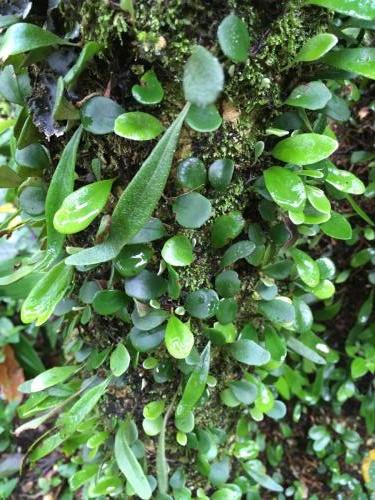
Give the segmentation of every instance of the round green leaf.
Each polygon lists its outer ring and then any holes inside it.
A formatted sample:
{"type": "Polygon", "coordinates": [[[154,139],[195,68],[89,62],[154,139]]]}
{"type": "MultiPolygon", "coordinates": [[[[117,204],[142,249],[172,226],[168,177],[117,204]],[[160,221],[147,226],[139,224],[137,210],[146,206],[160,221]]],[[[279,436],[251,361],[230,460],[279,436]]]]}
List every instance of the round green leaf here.
{"type": "Polygon", "coordinates": [[[227,188],[231,182],[234,171],[234,164],[233,160],[227,159],[219,159],[212,163],[209,168],[208,173],[209,182],[214,189],[219,190],[223,190],[227,188]]]}
{"type": "Polygon", "coordinates": [[[103,180],[84,186],[67,196],[64,200],[60,208],[54,215],[53,224],[57,231],[64,234],[71,234],[79,232],[88,227],[101,211],[104,207],[107,201],[113,182],[112,180],[103,180]]]}
{"type": "Polygon", "coordinates": [[[338,39],[335,35],[328,33],[321,33],[307,40],[297,55],[296,60],[306,62],[314,61],[325,55],[327,53],[338,43],[338,39]]]}
{"type": "Polygon", "coordinates": [[[245,62],[249,56],[250,42],[250,36],[246,25],[238,16],[231,14],[226,16],[220,24],[218,30],[218,38],[220,46],[225,55],[234,62],[245,62]]]}
{"type": "Polygon", "coordinates": [[[184,92],[186,100],[200,107],[204,107],[215,102],[223,88],[224,82],[224,72],[218,60],[207,50],[201,46],[197,46],[192,49],[192,54],[185,65],[183,83],[184,92]]]}
{"type": "Polygon", "coordinates": [[[46,193],[45,189],[41,186],[26,186],[21,192],[19,196],[19,204],[21,209],[25,212],[31,216],[37,216],[43,214],[45,209],[45,203],[46,193]]]}
{"type": "Polygon", "coordinates": [[[333,238],[337,239],[348,240],[352,238],[352,229],[350,224],[346,218],[342,215],[336,212],[332,211],[331,214],[331,218],[326,222],[320,225],[321,230],[327,235],[333,238]]]}
{"type": "Polygon", "coordinates": [[[115,260],[114,263],[116,270],[124,277],[132,277],[137,275],[144,269],[151,258],[153,253],[152,249],[146,245],[139,244],[137,245],[131,245],[125,246],[115,260]]]}
{"type": "Polygon", "coordinates": [[[240,212],[235,211],[228,214],[223,215],[215,219],[215,220],[211,227],[211,241],[215,249],[216,248],[220,248],[224,246],[239,235],[243,230],[245,226],[245,221],[240,212]]]}
{"type": "Polygon", "coordinates": [[[130,361],[130,356],[128,351],[124,345],[119,343],[112,353],[110,359],[110,367],[111,371],[115,377],[119,377],[125,373],[129,367],[130,361]]]}
{"type": "Polygon", "coordinates": [[[220,127],[222,123],[222,119],[215,105],[211,104],[205,107],[200,107],[196,105],[192,104],[187,115],[186,119],[186,123],[194,130],[200,132],[212,132],[216,130],[220,127]]]}
{"type": "Polygon", "coordinates": [[[114,132],[120,136],[128,139],[140,141],[144,141],[153,139],[160,135],[164,128],[160,121],[155,117],[147,113],[141,112],[129,112],[121,115],[116,118],[115,123],[114,132]]]}
{"type": "Polygon", "coordinates": [[[91,133],[99,135],[111,133],[114,131],[115,121],[117,117],[124,113],[124,109],[118,104],[110,98],[102,96],[95,96],[87,101],[80,110],[81,122],[84,129],[91,133]]]}
{"type": "Polygon", "coordinates": [[[97,292],[92,303],[94,311],[101,315],[111,315],[115,313],[125,306],[127,300],[125,295],[123,291],[117,290],[102,290],[97,292]]]}
{"type": "Polygon", "coordinates": [[[144,269],[143,271],[136,276],[125,280],[125,291],[127,295],[141,301],[147,302],[152,299],[156,299],[165,293],[167,289],[167,282],[164,278],[144,269]]]}
{"type": "Polygon", "coordinates": [[[277,298],[270,301],[261,301],[258,306],[261,313],[268,319],[272,322],[279,324],[288,324],[293,322],[295,318],[295,310],[293,305],[290,301],[283,298],[277,298]]]}
{"type": "Polygon", "coordinates": [[[219,299],[217,294],[214,290],[206,289],[202,289],[189,293],[185,302],[185,307],[188,313],[192,316],[196,318],[202,319],[206,319],[211,317],[215,315],[219,303],[219,299]]]}
{"type": "Polygon", "coordinates": [[[271,358],[269,352],[255,342],[251,340],[245,339],[241,339],[229,345],[229,350],[232,356],[238,361],[245,364],[249,365],[260,366],[265,364],[269,362],[271,358]]]}
{"type": "Polygon", "coordinates": [[[186,159],[179,163],[176,174],[178,183],[184,188],[191,190],[195,190],[205,185],[207,177],[207,172],[205,167],[203,163],[199,158],[191,157],[186,159]]]}
{"type": "Polygon", "coordinates": [[[240,241],[230,246],[225,252],[222,258],[221,263],[221,267],[225,267],[230,265],[243,258],[247,257],[254,251],[255,247],[255,243],[245,240],[244,241],[240,241]]]}
{"type": "Polygon", "coordinates": [[[280,141],[276,145],[272,151],[272,155],[276,158],[287,163],[291,163],[299,165],[313,164],[329,157],[338,147],[337,141],[325,135],[313,133],[305,133],[296,135],[280,141]]]}
{"type": "Polygon", "coordinates": [[[164,91],[161,84],[153,70],[148,70],[140,79],[141,85],[134,85],[132,88],[132,95],[139,103],[147,105],[157,104],[157,103],[161,102],[164,96],[164,91]]]}
{"type": "Polygon", "coordinates": [[[286,210],[297,211],[303,209],[306,199],[305,187],[299,176],[286,168],[275,166],[264,171],[264,178],[266,187],[274,201],[282,208],[286,210]]]}
{"type": "Polygon", "coordinates": [[[187,237],[183,235],[177,235],[173,237],[166,241],[161,252],[163,259],[169,264],[173,266],[188,266],[193,262],[194,258],[191,241],[187,237]]]}
{"type": "Polygon", "coordinates": [[[289,96],[285,103],[290,106],[299,107],[305,108],[311,110],[316,110],[324,108],[327,104],[330,99],[331,99],[332,95],[328,88],[320,81],[315,81],[296,87],[289,96]]]}
{"type": "Polygon", "coordinates": [[[164,338],[165,332],[165,327],[162,325],[148,331],[142,331],[137,328],[133,327],[129,334],[129,339],[132,345],[137,351],[142,352],[148,352],[153,350],[157,348],[162,342],[164,338]]]}
{"type": "Polygon", "coordinates": [[[171,356],[177,359],[182,359],[186,358],[189,354],[194,344],[194,337],[188,325],[179,320],[176,316],[171,316],[168,321],[165,334],[165,341],[166,347],[168,351],[171,356]]]}
{"type": "Polygon", "coordinates": [[[306,253],[296,248],[292,248],[290,252],[294,261],[296,265],[298,274],[302,281],[312,288],[318,285],[320,278],[320,273],[318,264],[306,253]]]}
{"type": "Polygon", "coordinates": [[[238,293],[240,289],[241,285],[241,281],[239,279],[237,272],[231,270],[227,270],[221,272],[215,279],[215,288],[218,293],[221,297],[226,297],[224,298],[232,297],[238,293]]]}
{"type": "Polygon", "coordinates": [[[318,298],[322,300],[324,300],[328,299],[334,295],[335,291],[335,286],[330,280],[324,279],[315,287],[311,289],[311,292],[318,298]]]}
{"type": "Polygon", "coordinates": [[[16,149],[15,154],[15,159],[17,163],[17,173],[22,176],[33,177],[40,176],[44,169],[50,167],[50,160],[48,152],[40,143],[34,143],[36,144],[31,144],[22,149],[16,149]]]}
{"type": "Polygon", "coordinates": [[[193,192],[178,197],[173,205],[173,210],[176,216],[176,220],[181,226],[189,228],[199,228],[210,218],[212,211],[212,207],[210,201],[199,193],[193,192]]]}

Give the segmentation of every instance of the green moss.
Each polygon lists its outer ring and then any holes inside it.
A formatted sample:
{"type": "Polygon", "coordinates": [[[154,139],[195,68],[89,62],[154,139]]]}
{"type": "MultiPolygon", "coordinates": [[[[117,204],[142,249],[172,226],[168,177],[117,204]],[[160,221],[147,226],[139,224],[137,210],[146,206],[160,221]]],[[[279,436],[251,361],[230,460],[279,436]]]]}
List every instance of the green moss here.
{"type": "Polygon", "coordinates": [[[81,9],[81,28],[84,41],[95,41],[101,43],[104,48],[108,48],[110,44],[115,42],[122,44],[124,35],[129,29],[128,23],[129,17],[125,12],[116,9],[107,2],[103,2],[103,0],[84,0],[81,9]]]}

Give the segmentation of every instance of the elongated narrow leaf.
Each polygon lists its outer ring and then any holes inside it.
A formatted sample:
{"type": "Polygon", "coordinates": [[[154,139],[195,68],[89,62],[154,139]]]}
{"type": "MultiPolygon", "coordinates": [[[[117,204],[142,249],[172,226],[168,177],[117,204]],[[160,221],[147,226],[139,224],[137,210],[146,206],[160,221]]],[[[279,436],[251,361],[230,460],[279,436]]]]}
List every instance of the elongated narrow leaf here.
{"type": "Polygon", "coordinates": [[[162,194],[169,175],[181,128],[189,108],[188,104],[168,129],[163,136],[125,190],[119,200],[113,213],[109,237],[104,243],[77,253],[67,258],[67,263],[73,265],[87,265],[96,264],[110,260],[117,256],[124,245],[130,242],[132,238],[136,235],[149,220],[162,194]]]}
{"type": "Polygon", "coordinates": [[[375,48],[369,47],[364,48],[348,48],[335,50],[325,56],[322,61],[328,64],[345,71],[353,72],[371,79],[375,79],[375,48]]]}
{"type": "Polygon", "coordinates": [[[101,49],[101,45],[96,42],[90,41],[85,44],[76,62],[64,77],[64,82],[68,89],[74,85],[79,76],[86,67],[90,61],[101,49]]]}
{"type": "Polygon", "coordinates": [[[70,44],[66,40],[62,39],[56,35],[39,27],[38,26],[26,23],[17,23],[6,30],[0,49],[0,61],[5,61],[10,56],[44,47],[63,44],[70,44]]]}
{"type": "Polygon", "coordinates": [[[54,367],[38,375],[34,378],[25,382],[19,386],[19,390],[24,393],[31,393],[38,392],[63,382],[80,369],[75,366],[63,366],[61,367],[54,367]]]}
{"type": "Polygon", "coordinates": [[[205,388],[209,371],[210,361],[210,344],[209,342],[203,351],[202,351],[199,362],[195,367],[188,380],[185,387],[180,401],[176,410],[176,418],[182,418],[192,411],[192,410],[199,400],[202,395],[205,388]]]}
{"type": "Polygon", "coordinates": [[[374,0],[307,0],[307,3],[327,8],[340,13],[346,15],[362,19],[371,20],[375,20],[375,4],[374,0]]]}
{"type": "Polygon", "coordinates": [[[21,311],[21,318],[22,322],[27,323],[35,322],[36,326],[39,326],[47,321],[60,301],[64,296],[68,287],[71,283],[73,272],[72,267],[68,266],[62,261],[56,265],[36,284],[27,297],[22,306],[21,311]]]}
{"type": "Polygon", "coordinates": [[[114,453],[117,464],[119,468],[124,475],[137,496],[144,500],[151,498],[152,492],[150,486],[142,468],[134,454],[128,443],[126,430],[123,423],[117,431],[115,438],[114,453]]]}
{"type": "Polygon", "coordinates": [[[58,419],[57,424],[62,427],[60,432],[62,436],[67,437],[75,432],[77,427],[95,407],[107,389],[110,379],[107,379],[99,384],[87,390],[66,413],[62,414],[60,418],[58,419]]]}
{"type": "Polygon", "coordinates": [[[47,232],[47,250],[48,256],[52,259],[56,258],[62,250],[65,238],[65,236],[56,230],[53,223],[54,217],[66,197],[73,191],[74,183],[74,175],[78,148],[82,132],[82,127],[79,127],[73,135],[63,151],[59,162],[56,168],[50,183],[46,198],[45,209],[47,232]]]}
{"type": "Polygon", "coordinates": [[[297,353],[309,360],[317,364],[322,364],[322,365],[326,364],[325,359],[314,351],[314,350],[307,346],[296,338],[291,337],[287,342],[288,347],[297,353]]]}

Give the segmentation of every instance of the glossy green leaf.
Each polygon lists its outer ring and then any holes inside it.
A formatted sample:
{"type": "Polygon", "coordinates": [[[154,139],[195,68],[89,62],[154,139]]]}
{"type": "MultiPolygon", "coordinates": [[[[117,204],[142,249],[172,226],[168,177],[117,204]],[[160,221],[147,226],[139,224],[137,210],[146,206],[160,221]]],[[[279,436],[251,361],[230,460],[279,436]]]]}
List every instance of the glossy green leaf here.
{"type": "Polygon", "coordinates": [[[176,235],[166,241],[162,249],[161,254],[164,260],[169,264],[173,266],[187,266],[191,264],[194,260],[194,256],[191,241],[186,236],[182,235],[176,235]]]}
{"type": "Polygon", "coordinates": [[[366,188],[362,181],[356,176],[352,173],[346,170],[338,169],[333,165],[328,165],[328,174],[324,181],[334,186],[339,191],[356,195],[364,194],[366,188]]]}
{"type": "Polygon", "coordinates": [[[193,369],[184,388],[182,396],[177,406],[175,416],[176,420],[182,419],[184,417],[192,411],[201,397],[205,389],[209,372],[211,358],[210,343],[208,343],[201,354],[198,362],[193,369]]]}
{"type": "Polygon", "coordinates": [[[317,364],[321,364],[323,365],[327,363],[324,358],[318,354],[312,349],[299,340],[293,337],[290,337],[287,342],[288,347],[305,358],[317,364]]]}
{"type": "Polygon", "coordinates": [[[184,188],[190,190],[195,190],[205,185],[207,177],[207,172],[205,167],[202,161],[199,158],[191,157],[186,159],[179,163],[176,174],[177,180],[180,185],[184,188]]]}
{"type": "Polygon", "coordinates": [[[328,64],[345,71],[353,72],[371,79],[375,79],[375,48],[369,47],[363,48],[350,48],[340,49],[333,51],[324,57],[323,61],[328,64]]]}
{"type": "Polygon", "coordinates": [[[130,362],[130,357],[129,353],[123,343],[119,343],[111,354],[110,359],[110,367],[111,371],[115,377],[119,377],[124,374],[127,370],[129,366],[130,362]]]}
{"type": "Polygon", "coordinates": [[[178,197],[173,204],[173,212],[175,213],[177,222],[183,227],[192,228],[198,228],[205,224],[212,214],[212,207],[210,201],[199,193],[193,192],[178,197]]]}
{"type": "Polygon", "coordinates": [[[160,121],[155,117],[147,113],[136,111],[134,112],[127,112],[117,117],[115,121],[114,132],[118,135],[127,139],[142,141],[150,140],[154,139],[161,134],[164,128],[160,121]]]}
{"type": "Polygon", "coordinates": [[[92,304],[94,311],[103,316],[111,315],[121,310],[126,304],[126,297],[123,291],[117,290],[101,290],[96,293],[92,304]]]}
{"type": "Polygon", "coordinates": [[[194,130],[200,132],[212,132],[216,130],[220,127],[222,123],[222,119],[215,105],[211,104],[205,107],[200,107],[192,104],[186,118],[186,123],[194,130]]]}
{"type": "Polygon", "coordinates": [[[342,14],[354,17],[361,19],[374,20],[375,18],[375,3],[371,0],[307,0],[307,3],[327,8],[334,11],[338,12],[342,14]]]}
{"type": "Polygon", "coordinates": [[[219,159],[212,163],[209,168],[208,173],[209,182],[214,189],[219,190],[223,190],[227,188],[231,182],[234,171],[234,161],[230,159],[219,159]]]}
{"type": "Polygon", "coordinates": [[[264,178],[267,189],[275,202],[282,208],[286,210],[297,211],[303,209],[306,199],[306,193],[304,184],[297,174],[285,168],[274,166],[264,171],[264,178]]]}
{"type": "Polygon", "coordinates": [[[137,496],[144,500],[150,499],[152,495],[152,491],[143,470],[129,445],[125,431],[124,424],[121,424],[115,436],[114,453],[117,464],[119,468],[131,486],[137,496]]]}
{"type": "Polygon", "coordinates": [[[0,51],[0,61],[4,62],[8,57],[40,48],[56,45],[69,44],[67,41],[50,32],[43,29],[38,26],[26,23],[17,23],[7,29],[1,42],[0,51]]]}
{"type": "Polygon", "coordinates": [[[56,230],[60,233],[67,234],[71,234],[79,232],[87,228],[103,209],[107,201],[113,182],[112,180],[105,180],[86,185],[68,195],[64,200],[61,206],[54,216],[53,223],[56,230]]]}
{"type": "Polygon", "coordinates": [[[141,301],[148,301],[159,297],[165,293],[167,288],[167,283],[165,279],[147,270],[144,270],[134,277],[125,280],[125,291],[127,295],[141,301]]]}
{"type": "Polygon", "coordinates": [[[147,105],[157,104],[157,103],[161,102],[164,96],[164,91],[161,84],[153,70],[150,70],[145,72],[140,79],[141,84],[139,85],[137,84],[132,87],[132,95],[139,103],[147,105]]]}
{"type": "Polygon", "coordinates": [[[46,193],[44,187],[45,186],[31,185],[30,186],[26,186],[20,191],[19,196],[19,204],[21,209],[25,212],[32,217],[36,217],[44,213],[45,207],[45,203],[46,193]]]}
{"type": "Polygon", "coordinates": [[[64,244],[65,236],[56,230],[53,223],[55,214],[62,204],[65,198],[73,191],[75,170],[78,148],[82,132],[81,126],[75,132],[64,149],[49,185],[46,200],[45,208],[47,232],[47,251],[51,259],[56,258],[60,253],[64,244]]]}
{"type": "Polygon", "coordinates": [[[258,306],[261,313],[268,319],[272,322],[274,322],[277,324],[289,324],[293,322],[295,318],[295,310],[293,304],[289,300],[285,300],[285,298],[277,298],[270,301],[261,301],[258,306]]]}
{"type": "Polygon", "coordinates": [[[245,62],[249,56],[250,44],[250,36],[246,25],[239,17],[234,14],[227,15],[220,24],[218,30],[218,38],[220,46],[225,55],[234,62],[245,62]]]}
{"type": "Polygon", "coordinates": [[[193,317],[201,319],[206,319],[214,316],[217,309],[219,303],[219,299],[217,294],[214,290],[206,289],[200,289],[189,293],[186,299],[185,304],[186,309],[193,317]]]}
{"type": "Polygon", "coordinates": [[[352,238],[352,229],[350,224],[346,218],[342,215],[336,212],[332,211],[331,214],[331,218],[326,222],[320,225],[321,230],[327,235],[333,238],[337,239],[348,240],[352,238]]]}
{"type": "Polygon", "coordinates": [[[129,241],[129,245],[133,245],[141,243],[148,243],[162,238],[167,235],[166,229],[163,223],[159,219],[151,217],[129,241]]]}
{"type": "Polygon", "coordinates": [[[299,86],[294,89],[285,102],[288,106],[300,107],[311,110],[316,110],[324,108],[327,104],[330,99],[331,99],[332,95],[328,88],[320,81],[314,81],[308,83],[304,85],[299,86]]]}
{"type": "Polygon", "coordinates": [[[223,215],[215,219],[211,227],[211,241],[215,249],[216,248],[220,248],[228,244],[232,240],[236,238],[243,230],[245,226],[245,221],[240,212],[236,211],[223,215]]]}
{"type": "Polygon", "coordinates": [[[335,286],[330,280],[324,279],[316,286],[317,287],[311,288],[311,292],[319,299],[321,300],[325,300],[330,298],[334,295],[335,291],[335,286]]]}
{"type": "Polygon", "coordinates": [[[95,96],[85,102],[80,111],[81,121],[82,125],[85,130],[94,134],[100,135],[112,133],[114,131],[116,119],[124,113],[124,109],[118,104],[110,98],[102,96],[95,96]]]}
{"type": "Polygon", "coordinates": [[[90,41],[85,44],[80,53],[75,63],[64,76],[64,81],[65,85],[68,89],[74,86],[78,78],[96,54],[99,53],[102,47],[98,42],[90,41]]]}
{"type": "Polygon", "coordinates": [[[263,464],[258,460],[251,460],[243,464],[243,466],[247,474],[257,483],[268,490],[278,492],[282,492],[283,490],[282,486],[275,481],[269,476],[265,472],[263,464]]]}
{"type": "Polygon", "coordinates": [[[108,239],[102,244],[86,249],[71,256],[67,259],[67,263],[74,265],[90,265],[108,261],[116,257],[124,246],[132,240],[143,227],[147,224],[163,192],[171,167],[181,128],[188,109],[187,105],[168,129],[122,194],[114,210],[108,239]]]}
{"type": "Polygon", "coordinates": [[[215,102],[223,88],[224,82],[224,72],[219,62],[208,50],[201,46],[195,46],[192,51],[192,54],[185,65],[183,81],[183,87],[186,100],[200,107],[204,107],[215,102]]]}
{"type": "Polygon", "coordinates": [[[136,307],[131,315],[134,326],[140,330],[148,331],[159,326],[166,321],[169,315],[168,312],[162,309],[151,309],[147,314],[142,316],[138,312],[136,307]]]}
{"type": "Polygon", "coordinates": [[[225,267],[230,265],[241,259],[248,257],[255,249],[255,245],[252,241],[243,240],[245,241],[240,241],[231,245],[225,252],[222,258],[221,263],[221,267],[225,267]]]}
{"type": "Polygon", "coordinates": [[[305,185],[305,188],[308,200],[315,210],[323,213],[330,214],[331,210],[331,205],[329,200],[326,196],[324,192],[320,189],[314,186],[309,185],[305,185]]]}
{"type": "Polygon", "coordinates": [[[189,354],[194,344],[194,337],[192,333],[188,324],[184,323],[175,316],[173,314],[169,319],[167,325],[165,335],[165,341],[166,347],[168,351],[171,356],[177,359],[182,359],[186,358],[189,354]]]}
{"type": "Polygon", "coordinates": [[[129,338],[132,345],[137,351],[142,352],[146,352],[151,351],[157,348],[162,342],[164,338],[165,330],[164,324],[148,331],[143,331],[136,328],[132,328],[129,334],[129,338]]]}
{"type": "Polygon", "coordinates": [[[238,361],[245,364],[253,366],[260,366],[265,364],[269,362],[271,357],[269,352],[255,342],[251,340],[247,339],[241,339],[229,345],[229,350],[232,356],[238,361]]]}
{"type": "Polygon", "coordinates": [[[2,95],[4,99],[10,102],[23,106],[25,103],[25,98],[31,93],[31,89],[28,74],[26,73],[20,73],[16,74],[14,67],[11,65],[6,65],[0,72],[0,95],[2,95]]]}
{"type": "Polygon", "coordinates": [[[298,53],[296,57],[296,61],[309,62],[319,59],[330,51],[338,42],[338,38],[334,34],[328,33],[321,33],[307,40],[298,53]]]}
{"type": "Polygon", "coordinates": [[[45,371],[38,375],[34,378],[23,383],[17,389],[22,392],[27,394],[42,391],[50,387],[52,387],[63,382],[69,378],[80,369],[75,366],[62,366],[60,367],[54,367],[45,371]]]}
{"type": "Polygon", "coordinates": [[[289,250],[296,265],[298,274],[302,281],[311,287],[317,286],[320,280],[320,273],[318,264],[306,253],[296,248],[289,250]]]}
{"type": "Polygon", "coordinates": [[[50,163],[51,163],[48,152],[45,147],[38,143],[34,143],[22,149],[16,149],[15,154],[15,159],[17,163],[17,173],[22,176],[31,177],[36,177],[42,174],[43,170],[50,167],[50,163]]]}
{"type": "Polygon", "coordinates": [[[314,133],[304,133],[279,141],[272,151],[272,155],[276,158],[287,163],[293,163],[299,165],[313,164],[329,157],[338,147],[337,141],[327,136],[314,133]]]}
{"type": "Polygon", "coordinates": [[[31,291],[24,302],[21,309],[21,319],[23,323],[31,323],[35,321],[36,326],[40,326],[48,320],[57,305],[64,296],[71,283],[73,275],[73,269],[69,266],[65,265],[63,261],[56,265],[47,273],[43,277],[31,291]]]}
{"type": "Polygon", "coordinates": [[[116,270],[124,277],[132,277],[137,275],[144,269],[151,258],[153,254],[151,247],[146,245],[139,244],[137,245],[129,245],[124,247],[116,258],[114,262],[116,270]]]}
{"type": "Polygon", "coordinates": [[[232,297],[237,294],[240,290],[241,286],[241,282],[236,272],[232,270],[221,271],[221,273],[215,277],[215,288],[219,295],[226,298],[232,297]]]}

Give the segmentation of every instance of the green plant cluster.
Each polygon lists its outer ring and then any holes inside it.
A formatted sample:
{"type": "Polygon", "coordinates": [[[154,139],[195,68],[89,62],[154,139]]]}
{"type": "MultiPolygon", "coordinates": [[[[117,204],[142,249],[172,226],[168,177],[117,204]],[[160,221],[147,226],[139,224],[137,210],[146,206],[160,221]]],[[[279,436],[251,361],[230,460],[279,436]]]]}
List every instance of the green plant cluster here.
{"type": "MultiPolygon", "coordinates": [[[[329,407],[329,419],[312,422],[305,437],[307,452],[328,480],[329,491],[337,498],[371,498],[375,489],[375,462],[363,435],[375,433],[373,374],[375,370],[374,317],[375,233],[370,204],[375,194],[374,152],[356,149],[344,163],[339,151],[342,132],[357,120],[352,112],[375,80],[375,7],[360,0],[308,0],[312,16],[320,7],[329,9],[333,20],[327,32],[316,33],[301,45],[287,69],[307,74],[294,83],[262,136],[252,138],[251,166],[245,170],[230,157],[218,155],[213,147],[210,159],[183,145],[188,134],[219,134],[227,117],[220,105],[231,72],[251,67],[253,43],[250,27],[236,12],[226,12],[210,42],[192,46],[179,79],[184,98],[175,103],[179,111],[169,124],[163,115],[164,77],[154,68],[146,69],[127,90],[126,103],[119,103],[108,91],[76,100],[76,90],[90,67],[107,50],[102,39],[80,45],[75,32],[59,34],[24,19],[28,12],[16,10],[0,16],[0,92],[4,100],[4,117],[0,122],[1,251],[0,274],[0,350],[5,365],[8,345],[13,345],[28,378],[18,386],[24,401],[0,406],[0,451],[9,448],[11,423],[16,411],[20,421],[15,436],[40,431],[23,458],[22,468],[36,468],[49,454],[62,453],[70,459],[58,462],[58,482],[40,482],[43,492],[65,483],[62,499],[77,498],[205,499],[320,498],[307,492],[304,480],[287,477],[281,465],[294,428],[317,407],[329,407]],[[87,141],[103,134],[126,144],[127,150],[144,143],[146,152],[127,186],[117,177],[109,176],[100,158],[90,158],[90,172],[80,168],[87,141]],[[358,293],[365,295],[352,323],[344,326],[345,339],[333,338],[330,331],[346,303],[341,292],[354,276],[361,276],[358,293]],[[45,368],[35,346],[43,331],[52,349],[61,349],[61,365],[45,368]],[[346,423],[340,409],[349,401],[362,418],[362,434],[346,423]],[[42,72],[35,83],[33,75],[47,61],[59,74],[52,82],[42,72]],[[266,429],[280,429],[274,443],[266,429]],[[363,468],[363,479],[347,471],[363,468]]],[[[137,4],[127,0],[114,5],[128,21],[120,23],[125,33],[136,16],[137,4]]],[[[0,496],[9,497],[17,486],[14,465],[0,482],[0,496]]]]}

